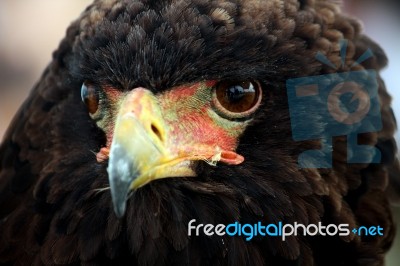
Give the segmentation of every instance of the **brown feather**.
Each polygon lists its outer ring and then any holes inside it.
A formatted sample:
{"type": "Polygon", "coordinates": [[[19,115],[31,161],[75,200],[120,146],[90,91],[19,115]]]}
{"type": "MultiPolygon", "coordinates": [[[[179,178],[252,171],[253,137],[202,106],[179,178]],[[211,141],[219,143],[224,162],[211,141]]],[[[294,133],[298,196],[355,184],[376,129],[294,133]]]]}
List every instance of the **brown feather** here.
{"type": "MultiPolygon", "coordinates": [[[[339,42],[343,37],[349,40],[346,64],[339,71],[370,69],[378,71],[386,66],[387,58],[379,45],[363,35],[359,22],[342,14],[336,1],[311,0],[303,1],[168,0],[154,1],[149,0],[135,1],[95,0],[69,28],[50,64],[15,117],[0,147],[0,263],[22,265],[54,265],[58,264],[109,265],[320,265],[383,265],[385,252],[390,248],[395,231],[389,204],[390,200],[400,199],[400,166],[396,156],[397,148],[393,138],[396,124],[390,105],[391,99],[382,80],[378,77],[383,129],[376,133],[364,133],[359,136],[359,143],[376,146],[382,153],[382,164],[347,164],[347,142],[345,137],[334,137],[334,167],[330,169],[300,169],[297,164],[298,155],[305,150],[320,147],[320,141],[295,142],[292,137],[285,82],[290,78],[328,74],[336,71],[315,60],[316,52],[321,51],[333,63],[340,64],[339,42]],[[264,88],[262,106],[239,140],[238,151],[246,160],[239,166],[220,165],[212,167],[202,162],[196,165],[196,177],[162,179],[152,182],[132,193],[128,202],[126,215],[118,220],[113,212],[107,176],[107,163],[97,163],[95,153],[106,143],[106,135],[90,117],[80,99],[80,87],[84,81],[89,80],[125,91],[142,85],[157,94],[175,86],[203,80],[230,80],[259,80],[264,88]],[[384,227],[384,236],[378,238],[351,236],[343,237],[291,236],[284,242],[277,238],[257,238],[247,242],[243,237],[187,236],[187,223],[195,218],[198,223],[269,223],[286,222],[350,224],[350,228],[361,225],[379,225],[384,227]],[[372,58],[355,67],[350,66],[368,47],[375,53],[372,58]]],[[[319,128],[324,131],[323,120],[319,128]]]]}

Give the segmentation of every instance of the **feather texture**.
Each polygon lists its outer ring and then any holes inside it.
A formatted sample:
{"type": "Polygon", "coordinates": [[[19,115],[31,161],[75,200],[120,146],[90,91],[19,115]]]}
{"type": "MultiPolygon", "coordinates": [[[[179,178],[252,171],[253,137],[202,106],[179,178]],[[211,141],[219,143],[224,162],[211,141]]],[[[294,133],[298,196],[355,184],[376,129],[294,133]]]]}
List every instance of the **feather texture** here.
{"type": "Polygon", "coordinates": [[[203,0],[153,0],[130,1],[98,0],[88,7],[69,28],[50,64],[15,117],[0,147],[0,263],[46,265],[67,264],[100,265],[104,264],[127,265],[348,265],[384,265],[384,254],[389,248],[394,236],[394,227],[389,206],[389,199],[399,199],[400,169],[393,137],[396,125],[384,82],[379,77],[379,90],[383,127],[379,133],[366,133],[359,137],[360,143],[377,146],[383,155],[381,164],[346,164],[346,139],[337,136],[334,140],[334,167],[330,169],[298,169],[297,158],[302,151],[319,147],[319,141],[294,142],[292,138],[285,83],[287,79],[332,73],[332,69],[315,60],[316,51],[321,51],[333,63],[340,63],[339,42],[343,37],[349,41],[346,63],[340,71],[367,69],[381,70],[388,61],[380,46],[363,35],[358,21],[342,14],[336,1],[230,0],[207,1],[203,0]],[[126,216],[118,220],[113,213],[105,163],[98,163],[94,154],[106,143],[106,134],[92,121],[80,100],[80,86],[87,79],[125,91],[142,85],[157,94],[175,86],[203,80],[230,80],[259,80],[264,86],[263,105],[239,140],[238,151],[247,159],[238,166],[219,165],[214,167],[202,162],[196,166],[197,177],[172,178],[155,181],[134,192],[129,199],[126,216]],[[385,235],[378,238],[351,236],[344,237],[292,236],[285,241],[275,238],[256,238],[248,243],[243,237],[188,236],[187,225],[192,218],[199,223],[227,224],[237,221],[243,223],[275,223],[279,221],[290,223],[346,223],[353,227],[359,225],[382,225],[385,235]],[[350,67],[367,48],[373,49],[374,57],[355,67],[350,67]]]}

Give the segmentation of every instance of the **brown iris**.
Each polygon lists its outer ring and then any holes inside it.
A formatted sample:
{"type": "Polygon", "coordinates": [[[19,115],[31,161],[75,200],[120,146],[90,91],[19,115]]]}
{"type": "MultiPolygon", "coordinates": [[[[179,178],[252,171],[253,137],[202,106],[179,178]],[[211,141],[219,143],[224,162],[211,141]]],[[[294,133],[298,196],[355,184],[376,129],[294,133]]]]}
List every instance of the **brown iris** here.
{"type": "Polygon", "coordinates": [[[96,86],[89,84],[87,84],[83,83],[81,89],[81,96],[82,100],[85,104],[90,114],[93,114],[97,112],[99,105],[99,95],[96,86]]]}
{"type": "Polygon", "coordinates": [[[261,85],[257,82],[253,82],[249,81],[239,82],[224,81],[216,84],[216,99],[218,103],[217,107],[225,109],[220,111],[237,114],[245,113],[246,114],[256,109],[260,103],[261,97],[261,85]]]}

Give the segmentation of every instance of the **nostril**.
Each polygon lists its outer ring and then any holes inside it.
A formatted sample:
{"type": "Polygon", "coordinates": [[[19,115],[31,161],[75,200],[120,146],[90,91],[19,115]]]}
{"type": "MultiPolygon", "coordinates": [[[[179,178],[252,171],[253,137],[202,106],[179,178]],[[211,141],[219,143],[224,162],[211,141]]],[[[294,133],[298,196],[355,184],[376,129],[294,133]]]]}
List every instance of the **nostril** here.
{"type": "Polygon", "coordinates": [[[163,141],[163,138],[161,133],[157,126],[152,123],[151,125],[151,129],[156,136],[162,141],[163,141]]]}

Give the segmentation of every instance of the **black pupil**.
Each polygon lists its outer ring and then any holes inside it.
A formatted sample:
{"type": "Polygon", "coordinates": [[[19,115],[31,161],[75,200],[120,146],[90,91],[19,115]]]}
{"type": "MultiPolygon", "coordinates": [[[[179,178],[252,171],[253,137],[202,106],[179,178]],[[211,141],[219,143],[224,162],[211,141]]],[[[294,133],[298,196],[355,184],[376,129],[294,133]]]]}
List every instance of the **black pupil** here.
{"type": "Polygon", "coordinates": [[[226,93],[229,101],[232,102],[237,102],[241,100],[245,94],[245,89],[240,85],[236,85],[228,88],[226,93]]]}

